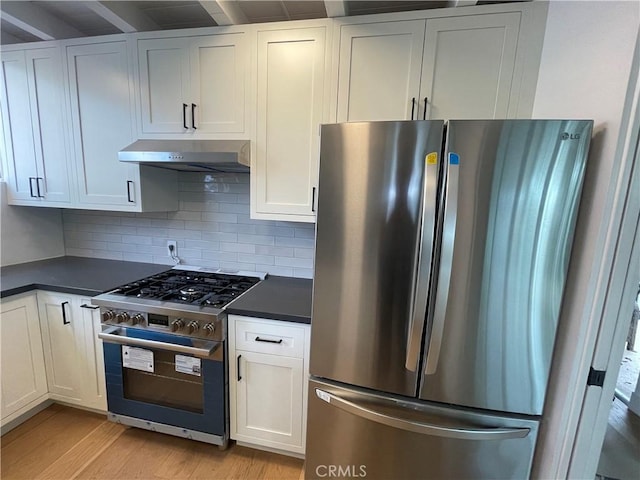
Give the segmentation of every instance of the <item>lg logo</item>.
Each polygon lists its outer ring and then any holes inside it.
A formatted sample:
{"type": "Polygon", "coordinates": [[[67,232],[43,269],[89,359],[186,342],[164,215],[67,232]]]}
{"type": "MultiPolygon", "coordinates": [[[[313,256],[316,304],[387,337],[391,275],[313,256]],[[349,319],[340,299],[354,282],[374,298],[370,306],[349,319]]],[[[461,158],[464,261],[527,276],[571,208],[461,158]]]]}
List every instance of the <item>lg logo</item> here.
{"type": "Polygon", "coordinates": [[[320,465],[316,467],[315,472],[318,477],[323,478],[330,477],[328,478],[347,477],[351,478],[366,477],[367,474],[365,465],[355,466],[357,465],[320,465]]]}
{"type": "Polygon", "coordinates": [[[580,134],[578,133],[572,133],[564,132],[561,137],[563,141],[564,140],[575,140],[580,139],[580,134]]]}

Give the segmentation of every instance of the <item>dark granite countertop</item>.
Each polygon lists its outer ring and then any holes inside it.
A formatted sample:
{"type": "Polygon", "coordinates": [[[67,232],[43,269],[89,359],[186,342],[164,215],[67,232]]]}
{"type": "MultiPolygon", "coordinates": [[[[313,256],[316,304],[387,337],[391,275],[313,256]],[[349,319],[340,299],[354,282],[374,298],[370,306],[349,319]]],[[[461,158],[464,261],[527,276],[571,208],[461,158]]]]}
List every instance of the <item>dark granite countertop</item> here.
{"type": "Polygon", "coordinates": [[[270,276],[229,305],[226,309],[228,313],[248,316],[310,324],[311,320],[312,280],[277,276],[270,276]]]}
{"type": "Polygon", "coordinates": [[[166,265],[77,257],[66,256],[50,259],[8,266],[0,268],[0,298],[37,289],[92,296],[114,288],[122,284],[137,280],[167,270],[172,267],[166,265]]]}

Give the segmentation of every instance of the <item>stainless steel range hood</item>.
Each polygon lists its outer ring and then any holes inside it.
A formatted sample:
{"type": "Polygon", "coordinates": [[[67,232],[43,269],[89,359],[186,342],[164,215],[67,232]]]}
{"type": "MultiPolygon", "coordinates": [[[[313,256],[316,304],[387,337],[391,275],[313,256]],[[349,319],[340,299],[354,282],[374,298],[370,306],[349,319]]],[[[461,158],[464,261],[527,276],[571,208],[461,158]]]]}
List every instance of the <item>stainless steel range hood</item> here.
{"type": "Polygon", "coordinates": [[[250,142],[246,140],[138,140],[120,151],[118,157],[120,161],[136,163],[174,170],[185,171],[214,172],[228,172],[249,173],[249,160],[250,142]]]}

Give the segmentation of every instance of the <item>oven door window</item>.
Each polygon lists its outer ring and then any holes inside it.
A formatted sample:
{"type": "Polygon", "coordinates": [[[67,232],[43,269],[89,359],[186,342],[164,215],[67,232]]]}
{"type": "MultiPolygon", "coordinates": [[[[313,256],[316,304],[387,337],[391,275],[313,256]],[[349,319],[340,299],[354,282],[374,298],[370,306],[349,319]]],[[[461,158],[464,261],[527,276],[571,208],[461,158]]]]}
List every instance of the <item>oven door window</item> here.
{"type": "Polygon", "coordinates": [[[176,371],[176,353],[164,350],[150,350],[153,354],[154,372],[149,372],[131,368],[122,367],[124,397],[127,399],[179,409],[196,413],[204,413],[203,376],[189,374],[176,371]]]}

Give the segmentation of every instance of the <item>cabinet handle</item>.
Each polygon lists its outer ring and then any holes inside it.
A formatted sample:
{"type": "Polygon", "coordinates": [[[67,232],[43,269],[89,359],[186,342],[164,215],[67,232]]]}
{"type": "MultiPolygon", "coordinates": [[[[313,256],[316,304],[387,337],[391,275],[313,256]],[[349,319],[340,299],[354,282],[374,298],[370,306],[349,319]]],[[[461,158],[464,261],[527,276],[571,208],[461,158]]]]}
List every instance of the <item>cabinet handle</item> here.
{"type": "Polygon", "coordinates": [[[133,185],[133,181],[127,181],[127,194],[128,202],[133,203],[135,203],[135,201],[136,200],[132,199],[131,188],[133,185]]]}
{"type": "Polygon", "coordinates": [[[30,195],[31,197],[36,198],[37,198],[35,194],[34,196],[33,184],[33,180],[36,178],[34,177],[29,177],[30,195]]]}
{"type": "MultiPolygon", "coordinates": [[[[45,180],[41,177],[37,177],[35,178],[36,182],[36,186],[37,196],[39,198],[44,198],[45,196],[41,194],[40,183],[41,179],[42,181],[45,180]]],[[[44,185],[43,183],[43,189],[41,190],[44,190],[44,185]]]]}
{"type": "Polygon", "coordinates": [[[255,339],[255,341],[260,342],[270,343],[277,344],[281,344],[283,341],[283,339],[275,340],[263,339],[258,336],[255,339]]]}
{"type": "Polygon", "coordinates": [[[188,127],[186,121],[186,110],[188,106],[186,103],[183,103],[183,125],[184,129],[188,129],[188,127]]]}
{"type": "Polygon", "coordinates": [[[312,190],[312,212],[316,213],[315,205],[316,191],[316,187],[313,187],[312,190]]]}
{"type": "Polygon", "coordinates": [[[84,308],[94,310],[99,309],[99,306],[93,306],[85,304],[83,304],[82,303],[81,308],[84,308]]]}
{"type": "Polygon", "coordinates": [[[71,324],[69,323],[71,322],[67,320],[65,306],[66,305],[70,302],[66,301],[61,303],[62,314],[63,318],[63,325],[71,324]]]}
{"type": "Polygon", "coordinates": [[[195,109],[197,105],[193,103],[191,105],[191,111],[192,127],[195,131],[197,129],[195,123],[195,109]]]}
{"type": "Polygon", "coordinates": [[[427,109],[428,101],[428,97],[425,97],[424,100],[424,107],[423,116],[423,120],[426,120],[427,109]]]}
{"type": "Polygon", "coordinates": [[[237,381],[241,381],[242,378],[240,372],[240,363],[241,355],[238,355],[237,358],[237,381]]]}
{"type": "Polygon", "coordinates": [[[412,120],[414,120],[415,104],[415,97],[413,97],[412,100],[411,121],[412,120]]]}

